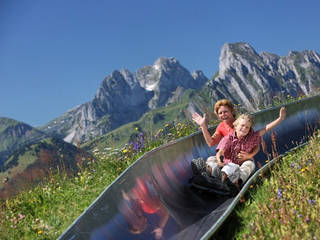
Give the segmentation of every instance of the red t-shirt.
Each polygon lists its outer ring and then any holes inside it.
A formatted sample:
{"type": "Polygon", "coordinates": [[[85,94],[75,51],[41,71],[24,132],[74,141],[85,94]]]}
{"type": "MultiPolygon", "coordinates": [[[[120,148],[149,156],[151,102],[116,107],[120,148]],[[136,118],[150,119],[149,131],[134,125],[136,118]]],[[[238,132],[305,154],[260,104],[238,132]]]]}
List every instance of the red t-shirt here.
{"type": "Polygon", "coordinates": [[[237,158],[238,153],[240,153],[240,151],[244,151],[250,153],[260,142],[261,136],[260,138],[259,131],[255,132],[256,131],[251,130],[246,136],[240,139],[239,140],[234,132],[224,137],[223,138],[220,142],[217,147],[217,150],[221,149],[224,150],[224,154],[225,162],[230,162],[230,161],[237,164],[241,164],[243,162],[240,162],[237,158]]]}
{"type": "Polygon", "coordinates": [[[219,134],[220,134],[221,137],[217,139],[214,141],[214,145],[218,144],[222,137],[226,136],[231,133],[233,133],[234,129],[227,124],[228,123],[222,122],[217,126],[217,127],[215,132],[219,134]]]}

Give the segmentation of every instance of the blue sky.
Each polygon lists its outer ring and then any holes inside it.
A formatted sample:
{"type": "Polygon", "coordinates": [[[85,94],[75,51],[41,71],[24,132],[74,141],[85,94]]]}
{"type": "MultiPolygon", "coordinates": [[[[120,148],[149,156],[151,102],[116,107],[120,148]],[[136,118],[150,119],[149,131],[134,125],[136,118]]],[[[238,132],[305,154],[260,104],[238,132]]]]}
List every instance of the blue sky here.
{"type": "Polygon", "coordinates": [[[220,51],[223,43],[248,42],[257,52],[266,51],[282,56],[287,55],[290,50],[300,51],[310,49],[320,52],[319,1],[287,1],[271,0],[267,1],[247,0],[240,1],[234,0],[217,1],[211,0],[165,0],[159,1],[149,0],[0,0],[0,116],[12,118],[36,126],[41,126],[79,104],[92,100],[101,82],[113,71],[125,68],[133,72],[146,65],[152,65],[158,57],[176,57],[181,64],[190,71],[202,70],[209,79],[218,69],[220,51]]]}

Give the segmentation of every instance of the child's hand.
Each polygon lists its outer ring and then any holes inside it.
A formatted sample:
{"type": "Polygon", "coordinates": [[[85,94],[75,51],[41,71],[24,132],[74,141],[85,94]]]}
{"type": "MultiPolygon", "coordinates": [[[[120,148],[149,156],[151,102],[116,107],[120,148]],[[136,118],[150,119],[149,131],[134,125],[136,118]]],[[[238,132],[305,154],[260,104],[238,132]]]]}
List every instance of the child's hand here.
{"type": "Polygon", "coordinates": [[[220,167],[224,167],[225,165],[225,163],[220,161],[218,161],[218,166],[220,167]]]}
{"type": "Polygon", "coordinates": [[[240,153],[238,153],[237,158],[241,161],[243,162],[247,160],[252,158],[251,154],[248,153],[244,151],[240,151],[240,153]]]}
{"type": "Polygon", "coordinates": [[[284,120],[286,116],[286,108],[285,107],[281,107],[279,114],[279,118],[282,120],[284,120]]]}

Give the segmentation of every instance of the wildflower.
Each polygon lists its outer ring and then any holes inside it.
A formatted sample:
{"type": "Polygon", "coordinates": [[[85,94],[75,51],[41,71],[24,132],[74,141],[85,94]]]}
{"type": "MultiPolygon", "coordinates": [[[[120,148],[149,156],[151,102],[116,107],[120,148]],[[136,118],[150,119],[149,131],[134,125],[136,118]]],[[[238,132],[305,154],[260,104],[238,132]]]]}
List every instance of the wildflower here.
{"type": "Polygon", "coordinates": [[[311,199],[309,199],[308,202],[309,204],[314,205],[315,205],[316,201],[311,199]]]}
{"type": "Polygon", "coordinates": [[[40,235],[44,232],[42,230],[38,230],[37,234],[40,235]]]}
{"type": "Polygon", "coordinates": [[[295,163],[291,163],[290,167],[293,168],[295,167],[295,163]]]}
{"type": "Polygon", "coordinates": [[[255,186],[251,185],[250,184],[250,188],[253,188],[255,186]]]}
{"type": "Polygon", "coordinates": [[[165,123],[165,127],[168,127],[169,126],[168,122],[166,125],[165,123]]]}
{"type": "Polygon", "coordinates": [[[126,153],[129,151],[126,149],[125,149],[121,152],[126,153]]]}
{"type": "Polygon", "coordinates": [[[25,218],[25,215],[24,215],[20,213],[18,215],[18,220],[23,220],[21,219],[25,218]]]}
{"type": "Polygon", "coordinates": [[[303,168],[299,171],[303,172],[307,169],[303,168]]]}
{"type": "Polygon", "coordinates": [[[305,220],[307,223],[310,222],[310,218],[308,217],[306,217],[305,220]]]}
{"type": "Polygon", "coordinates": [[[247,234],[245,232],[243,235],[243,238],[246,238],[247,236],[247,234]]]}
{"type": "Polygon", "coordinates": [[[136,127],[135,130],[138,131],[138,127],[136,127]]]}
{"type": "Polygon", "coordinates": [[[281,199],[282,197],[282,190],[279,188],[277,192],[278,199],[281,199]]]}

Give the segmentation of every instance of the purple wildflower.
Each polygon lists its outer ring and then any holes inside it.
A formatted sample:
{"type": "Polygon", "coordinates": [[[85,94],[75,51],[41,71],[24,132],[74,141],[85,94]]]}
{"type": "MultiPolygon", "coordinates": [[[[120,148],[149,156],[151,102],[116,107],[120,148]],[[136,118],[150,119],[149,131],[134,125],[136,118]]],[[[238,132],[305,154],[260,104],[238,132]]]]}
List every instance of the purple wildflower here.
{"type": "Polygon", "coordinates": [[[312,199],[309,199],[308,202],[309,204],[314,205],[315,205],[316,201],[312,199]]]}
{"type": "Polygon", "coordinates": [[[280,199],[282,198],[282,190],[279,188],[277,192],[277,196],[279,200],[280,199]]]}
{"type": "Polygon", "coordinates": [[[310,218],[308,217],[306,217],[305,220],[307,223],[310,222],[310,218]]]}

